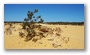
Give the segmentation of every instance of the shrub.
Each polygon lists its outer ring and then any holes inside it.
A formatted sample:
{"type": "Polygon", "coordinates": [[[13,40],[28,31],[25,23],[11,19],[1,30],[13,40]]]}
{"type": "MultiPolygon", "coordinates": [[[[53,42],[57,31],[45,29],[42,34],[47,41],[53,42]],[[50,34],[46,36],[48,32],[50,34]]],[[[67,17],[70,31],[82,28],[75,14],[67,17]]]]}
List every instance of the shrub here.
{"type": "MultiPolygon", "coordinates": [[[[35,29],[36,28],[40,28],[41,25],[36,25],[36,23],[43,23],[44,21],[41,17],[40,15],[36,17],[33,15],[38,12],[38,9],[35,9],[33,12],[29,11],[28,11],[27,15],[28,17],[24,19],[23,23],[22,28],[23,29],[27,31],[26,40],[26,41],[33,40],[31,39],[37,35],[35,29]],[[39,21],[38,22],[38,20],[39,20],[39,21]]],[[[43,35],[42,34],[42,36],[43,36],[43,35]]]]}

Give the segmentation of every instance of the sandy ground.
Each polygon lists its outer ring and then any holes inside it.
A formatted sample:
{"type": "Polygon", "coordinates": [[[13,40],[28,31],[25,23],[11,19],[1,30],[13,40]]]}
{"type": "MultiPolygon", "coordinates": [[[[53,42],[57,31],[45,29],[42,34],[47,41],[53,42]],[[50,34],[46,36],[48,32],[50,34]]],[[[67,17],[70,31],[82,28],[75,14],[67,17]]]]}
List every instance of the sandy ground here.
{"type": "MultiPolygon", "coordinates": [[[[62,35],[59,36],[54,36],[54,34],[50,35],[49,35],[46,37],[41,39],[36,42],[31,41],[31,40],[27,42],[23,41],[25,40],[25,38],[21,38],[19,35],[19,33],[21,30],[20,31],[21,27],[19,24],[12,24],[16,27],[12,29],[12,34],[11,35],[7,35],[7,33],[4,33],[4,47],[6,49],[84,49],[84,26],[69,25],[48,25],[44,24],[42,25],[46,26],[50,28],[53,28],[60,27],[62,31],[60,34],[62,35]],[[54,40],[49,40],[50,38],[54,40]]],[[[4,28],[4,32],[6,31],[6,27],[7,28],[10,26],[3,24],[5,25],[4,28]]]]}

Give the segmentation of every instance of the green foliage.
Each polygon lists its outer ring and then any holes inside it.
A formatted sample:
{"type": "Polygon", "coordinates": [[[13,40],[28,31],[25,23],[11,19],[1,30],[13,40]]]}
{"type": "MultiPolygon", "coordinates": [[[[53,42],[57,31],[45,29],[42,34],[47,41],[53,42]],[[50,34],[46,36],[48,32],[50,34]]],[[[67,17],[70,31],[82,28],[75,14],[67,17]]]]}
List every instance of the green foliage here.
{"type": "Polygon", "coordinates": [[[36,9],[32,12],[30,11],[29,10],[27,14],[28,18],[25,18],[22,26],[24,28],[21,28],[27,31],[26,40],[27,41],[31,40],[32,38],[36,36],[36,33],[35,28],[36,28],[40,28],[40,24],[39,26],[38,24],[37,27],[34,27],[37,25],[34,25],[38,22],[41,23],[45,22],[44,21],[41,17],[42,16],[39,16],[35,17],[34,14],[38,12],[38,9],[36,9]],[[39,18],[39,22],[38,20],[39,18]]]}
{"type": "Polygon", "coordinates": [[[41,18],[39,22],[38,20],[38,23],[43,23],[45,21],[41,18]]]}

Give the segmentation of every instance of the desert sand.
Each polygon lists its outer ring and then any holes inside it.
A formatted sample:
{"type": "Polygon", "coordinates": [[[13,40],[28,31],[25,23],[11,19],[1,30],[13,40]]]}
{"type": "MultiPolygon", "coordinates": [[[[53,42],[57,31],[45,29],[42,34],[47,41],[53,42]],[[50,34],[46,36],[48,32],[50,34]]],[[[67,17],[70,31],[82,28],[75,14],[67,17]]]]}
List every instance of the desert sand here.
{"type": "Polygon", "coordinates": [[[84,25],[80,26],[81,25],[51,25],[43,24],[41,25],[46,26],[50,28],[54,29],[58,27],[61,29],[60,35],[56,35],[55,33],[56,33],[54,30],[53,34],[48,35],[44,38],[41,39],[36,42],[34,42],[31,40],[27,42],[23,41],[25,40],[25,38],[21,38],[19,35],[19,31],[20,33],[22,26],[21,28],[20,24],[15,23],[14,25],[13,23],[14,28],[12,28],[12,34],[5,33],[8,32],[6,30],[9,26],[10,25],[5,25],[5,22],[4,24],[4,48],[7,49],[84,49],[84,25]]]}

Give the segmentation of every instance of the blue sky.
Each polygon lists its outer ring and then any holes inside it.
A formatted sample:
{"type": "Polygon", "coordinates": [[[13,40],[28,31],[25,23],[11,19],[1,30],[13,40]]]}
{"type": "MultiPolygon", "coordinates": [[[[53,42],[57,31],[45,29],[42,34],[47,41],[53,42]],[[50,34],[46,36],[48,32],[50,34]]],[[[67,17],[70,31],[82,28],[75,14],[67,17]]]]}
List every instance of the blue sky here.
{"type": "Polygon", "coordinates": [[[27,17],[27,11],[29,11],[27,10],[34,11],[34,9],[38,9],[39,12],[35,14],[36,16],[41,15],[42,19],[44,19],[45,22],[56,22],[60,21],[65,22],[80,22],[84,21],[84,4],[4,4],[4,21],[23,21],[25,17],[26,19],[27,17]]]}

